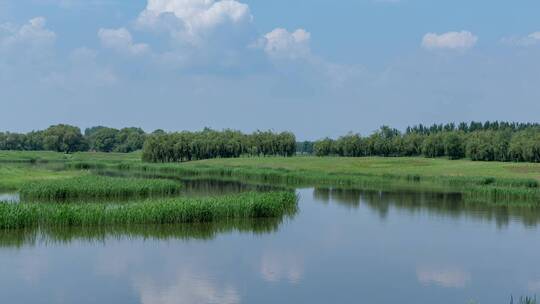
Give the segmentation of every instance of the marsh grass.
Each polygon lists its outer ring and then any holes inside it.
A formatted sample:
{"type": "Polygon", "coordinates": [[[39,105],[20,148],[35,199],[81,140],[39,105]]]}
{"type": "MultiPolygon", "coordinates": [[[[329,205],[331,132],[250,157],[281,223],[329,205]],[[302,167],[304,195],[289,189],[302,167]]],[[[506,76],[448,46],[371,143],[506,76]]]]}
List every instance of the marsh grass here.
{"type": "Polygon", "coordinates": [[[169,180],[130,178],[121,178],[90,175],[85,175],[68,179],[62,179],[38,181],[27,183],[22,186],[20,192],[21,201],[62,201],[88,199],[116,199],[138,197],[146,197],[156,195],[173,195],[179,193],[182,185],[177,182],[169,180]]]}
{"type": "Polygon", "coordinates": [[[160,224],[191,223],[201,223],[229,219],[256,218],[271,218],[294,214],[297,209],[297,198],[294,192],[270,192],[268,193],[247,193],[236,195],[202,198],[186,198],[150,199],[139,202],[123,204],[101,204],[97,203],[77,204],[56,204],[38,203],[0,204],[0,229],[17,229],[46,226],[63,227],[77,226],[81,227],[127,225],[160,224]]]}

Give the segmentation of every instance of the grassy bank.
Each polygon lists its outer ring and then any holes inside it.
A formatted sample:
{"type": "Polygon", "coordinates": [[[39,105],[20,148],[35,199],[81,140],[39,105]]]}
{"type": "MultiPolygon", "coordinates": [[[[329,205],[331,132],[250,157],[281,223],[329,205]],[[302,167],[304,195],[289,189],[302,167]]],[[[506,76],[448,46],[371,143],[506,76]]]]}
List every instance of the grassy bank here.
{"type": "Polygon", "coordinates": [[[185,198],[151,199],[135,203],[121,204],[99,204],[95,203],[81,204],[55,204],[39,203],[17,204],[0,204],[0,229],[16,229],[45,226],[64,227],[77,226],[81,227],[127,225],[158,224],[193,223],[210,222],[228,219],[257,218],[270,218],[291,214],[296,211],[297,196],[292,192],[272,192],[270,193],[247,193],[238,195],[224,196],[209,198],[185,198]]]}
{"type": "Polygon", "coordinates": [[[167,180],[132,178],[119,178],[90,175],[79,176],[68,179],[57,179],[31,182],[23,185],[20,190],[21,201],[59,201],[89,199],[118,199],[138,197],[146,197],[154,195],[171,195],[179,193],[181,185],[175,181],[167,180]]]}

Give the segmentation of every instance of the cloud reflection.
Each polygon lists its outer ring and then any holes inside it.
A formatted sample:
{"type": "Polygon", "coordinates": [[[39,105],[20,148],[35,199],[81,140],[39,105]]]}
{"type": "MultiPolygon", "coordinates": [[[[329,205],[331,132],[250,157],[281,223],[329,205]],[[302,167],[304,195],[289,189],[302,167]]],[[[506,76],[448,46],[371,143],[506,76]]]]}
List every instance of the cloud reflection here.
{"type": "Polygon", "coordinates": [[[230,286],[219,286],[215,283],[205,278],[195,276],[185,271],[179,275],[175,281],[168,285],[159,284],[149,278],[137,280],[135,285],[139,292],[141,303],[146,304],[170,304],[193,303],[200,303],[233,304],[240,303],[240,295],[234,287],[230,286]]]}
{"type": "Polygon", "coordinates": [[[289,254],[271,254],[267,253],[262,256],[260,272],[263,279],[268,282],[278,282],[282,280],[286,280],[290,283],[295,284],[300,282],[303,276],[304,270],[304,265],[303,261],[300,257],[289,254]]]}
{"type": "Polygon", "coordinates": [[[469,272],[460,269],[452,268],[438,268],[422,267],[417,269],[417,277],[419,282],[425,285],[429,285],[432,284],[447,288],[462,288],[466,286],[471,279],[471,276],[469,272]]]}

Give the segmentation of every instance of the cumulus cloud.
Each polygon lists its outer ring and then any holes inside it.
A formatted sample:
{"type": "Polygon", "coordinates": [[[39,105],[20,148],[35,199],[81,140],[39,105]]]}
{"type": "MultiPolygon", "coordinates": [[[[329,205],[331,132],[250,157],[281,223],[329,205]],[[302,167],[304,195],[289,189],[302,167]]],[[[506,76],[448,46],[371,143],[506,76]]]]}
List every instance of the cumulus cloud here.
{"type": "Polygon", "coordinates": [[[471,48],[475,46],[479,38],[468,31],[462,31],[460,32],[449,32],[441,34],[431,33],[427,33],[423,38],[422,43],[422,47],[429,50],[443,49],[452,50],[463,51],[471,48]]]}
{"type": "Polygon", "coordinates": [[[303,29],[298,29],[293,32],[290,32],[282,28],[277,28],[262,37],[257,44],[257,46],[263,49],[270,57],[277,58],[296,59],[309,57],[311,53],[310,48],[310,44],[311,34],[303,29]]]}
{"type": "Polygon", "coordinates": [[[193,44],[197,44],[208,33],[226,24],[237,25],[251,22],[253,18],[250,12],[248,5],[234,0],[222,0],[218,1],[210,0],[148,0],[146,8],[139,16],[137,21],[137,25],[143,28],[158,29],[165,29],[171,32],[172,35],[193,44]]]}
{"type": "Polygon", "coordinates": [[[519,46],[525,46],[540,45],[540,30],[539,32],[535,32],[528,35],[524,37],[506,37],[501,40],[504,44],[519,46]]]}
{"type": "Polygon", "coordinates": [[[36,17],[28,21],[28,23],[18,27],[11,24],[6,24],[0,25],[0,48],[4,50],[10,50],[22,48],[23,51],[38,51],[53,45],[56,39],[56,34],[52,31],[46,28],[46,19],[42,17],[36,17]]]}
{"type": "Polygon", "coordinates": [[[100,40],[103,47],[109,48],[121,53],[133,55],[138,55],[146,53],[149,51],[149,47],[147,44],[139,43],[134,43],[131,33],[127,29],[123,28],[113,29],[105,29],[103,28],[98,31],[98,36],[100,40]]]}

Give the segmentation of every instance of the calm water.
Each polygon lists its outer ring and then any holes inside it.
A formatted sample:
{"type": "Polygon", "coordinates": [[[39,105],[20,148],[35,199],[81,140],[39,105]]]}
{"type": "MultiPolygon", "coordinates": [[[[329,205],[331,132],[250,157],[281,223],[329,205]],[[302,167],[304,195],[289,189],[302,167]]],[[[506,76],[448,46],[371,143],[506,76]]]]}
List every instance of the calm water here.
{"type": "MultiPolygon", "coordinates": [[[[540,292],[540,268],[537,263],[540,252],[540,210],[525,208],[498,208],[464,204],[458,195],[365,192],[352,190],[300,189],[300,211],[292,218],[257,222],[219,223],[204,225],[184,225],[130,229],[119,227],[97,230],[23,231],[0,234],[0,303],[316,303],[468,303],[471,299],[483,303],[509,303],[510,295],[532,295],[540,292]]],[[[192,181],[188,189],[194,193],[216,192],[221,193],[250,190],[252,186],[212,181],[192,181]]]]}

